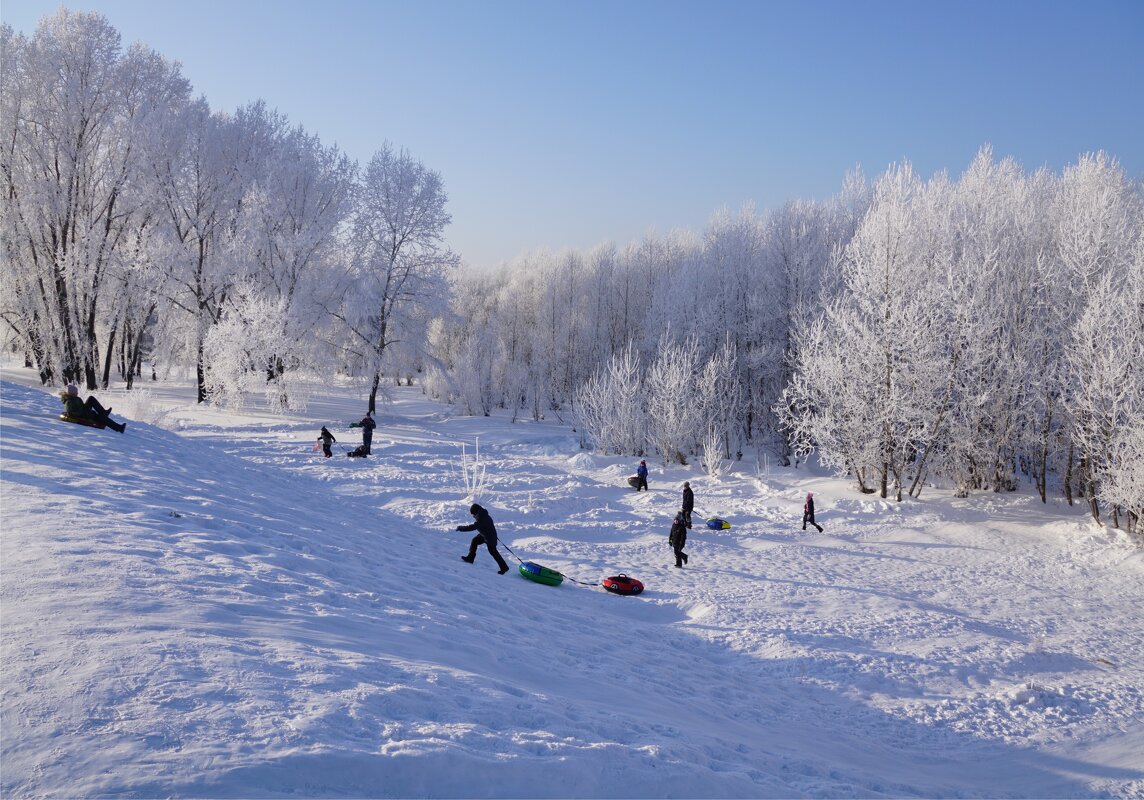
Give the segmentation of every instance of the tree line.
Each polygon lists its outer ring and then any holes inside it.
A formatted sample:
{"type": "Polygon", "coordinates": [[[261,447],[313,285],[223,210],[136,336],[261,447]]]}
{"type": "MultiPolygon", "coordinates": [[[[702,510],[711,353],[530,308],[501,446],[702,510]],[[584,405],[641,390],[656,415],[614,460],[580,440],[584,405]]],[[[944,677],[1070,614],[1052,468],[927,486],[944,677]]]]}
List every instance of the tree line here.
{"type": "Polygon", "coordinates": [[[93,389],[174,370],[194,371],[199,402],[235,403],[259,394],[274,408],[302,408],[313,376],[350,375],[366,382],[372,410],[384,377],[420,380],[426,392],[474,415],[505,409],[516,418],[558,418],[576,427],[584,447],[723,470],[745,450],[789,464],[816,456],[865,491],[900,499],[940,480],[960,493],[1011,490],[1019,480],[1088,504],[1094,517],[1133,528],[1144,509],[1144,205],[1140,186],[1106,153],[1086,154],[1060,172],[1028,171],[984,148],[960,177],[921,178],[905,163],[869,181],[857,171],[825,202],[793,201],[766,213],[719,211],[702,232],[677,231],[621,246],[529,254],[489,272],[463,272],[443,236],[450,219],[441,175],[385,142],[364,167],[258,101],[228,113],[212,111],[171,62],[140,44],[126,48],[104,17],[61,9],[26,37],[3,25],[0,83],[0,253],[0,313],[7,343],[50,385],[76,380],[93,389]]]}
{"type": "Polygon", "coordinates": [[[41,22],[30,39],[3,25],[0,167],[3,190],[0,225],[3,266],[0,311],[10,345],[21,350],[45,383],[82,382],[90,389],[107,386],[115,374],[131,389],[147,361],[152,369],[194,369],[198,401],[232,402],[253,391],[264,394],[274,408],[298,407],[305,402],[305,380],[316,371],[346,371],[369,379],[372,410],[383,372],[401,366],[403,342],[420,338],[428,317],[442,309],[443,289],[459,259],[444,244],[447,199],[440,176],[404,151],[383,143],[364,168],[260,101],[227,113],[212,111],[204,98],[194,96],[178,65],[140,44],[123,49],[118,32],[100,15],[61,10],[41,22]]]}
{"type": "Polygon", "coordinates": [[[858,490],[900,500],[939,480],[959,493],[1011,490],[1023,475],[1045,500],[1051,490],[1088,504],[1094,518],[1134,529],[1144,508],[1144,206],[1140,187],[1105,153],[1085,155],[1056,175],[1045,168],[1028,174],[1011,159],[997,161],[986,146],[957,180],[943,173],[924,181],[908,164],[894,165],[871,183],[854,173],[827,202],[790,202],[772,213],[717,213],[701,236],[680,231],[627,246],[528,255],[492,274],[469,275],[457,286],[456,315],[432,329],[432,345],[449,381],[427,380],[431,390],[475,414],[503,407],[536,419],[552,414],[576,424],[585,445],[607,453],[658,456],[666,462],[697,462],[716,472],[749,446],[789,464],[816,452],[821,462],[854,479],[858,490]]]}

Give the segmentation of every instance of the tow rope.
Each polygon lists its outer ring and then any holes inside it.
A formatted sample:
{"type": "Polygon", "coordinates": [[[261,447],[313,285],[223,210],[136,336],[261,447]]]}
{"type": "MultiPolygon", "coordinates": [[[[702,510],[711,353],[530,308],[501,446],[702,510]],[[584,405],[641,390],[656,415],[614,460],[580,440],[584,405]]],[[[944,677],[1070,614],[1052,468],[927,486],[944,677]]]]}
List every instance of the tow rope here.
{"type": "MultiPolygon", "coordinates": [[[[563,578],[578,584],[586,586],[599,586],[599,582],[589,583],[583,582],[559,572],[560,571],[553,570],[553,572],[558,572],[561,576],[563,578]]],[[[508,545],[498,541],[498,546],[502,546],[515,558],[522,564],[527,563],[514,553],[508,545]]]]}

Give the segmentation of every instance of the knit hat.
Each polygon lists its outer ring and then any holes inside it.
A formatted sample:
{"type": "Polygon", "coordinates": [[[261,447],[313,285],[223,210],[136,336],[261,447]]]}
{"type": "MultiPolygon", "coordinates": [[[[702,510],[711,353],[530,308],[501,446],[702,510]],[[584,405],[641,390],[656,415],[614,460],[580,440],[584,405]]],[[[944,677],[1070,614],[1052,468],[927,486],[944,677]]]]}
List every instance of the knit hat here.
{"type": "Polygon", "coordinates": [[[78,386],[73,383],[69,383],[66,388],[66,391],[69,396],[78,396],[78,386]]]}

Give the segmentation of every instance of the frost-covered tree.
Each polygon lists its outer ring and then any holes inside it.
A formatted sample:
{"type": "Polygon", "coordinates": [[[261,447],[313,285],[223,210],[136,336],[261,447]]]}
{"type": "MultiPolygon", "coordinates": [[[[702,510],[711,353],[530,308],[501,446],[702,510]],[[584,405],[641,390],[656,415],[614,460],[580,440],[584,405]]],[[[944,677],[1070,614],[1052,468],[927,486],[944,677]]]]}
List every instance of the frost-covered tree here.
{"type": "Polygon", "coordinates": [[[241,244],[238,221],[247,187],[244,182],[242,131],[234,118],[212,113],[204,99],[188,104],[174,124],[165,130],[165,140],[153,151],[151,166],[162,205],[165,224],[172,243],[164,268],[163,297],[166,335],[162,344],[170,362],[189,361],[195,368],[198,403],[207,401],[205,343],[210,328],[222,320],[232,288],[245,277],[241,268],[245,262],[234,254],[241,244]]]}
{"type": "Polygon", "coordinates": [[[935,447],[927,448],[923,460],[951,478],[963,493],[980,488],[1011,489],[1025,424],[1029,373],[1036,354],[1039,291],[1038,248],[1029,221],[1038,213],[1031,201],[1038,198],[1014,161],[994,162],[990,148],[983,148],[957,184],[949,186],[929,215],[938,262],[944,266],[939,292],[944,319],[949,395],[942,398],[943,423],[947,429],[936,443],[941,455],[931,460],[935,447]]]}
{"type": "Polygon", "coordinates": [[[1099,497],[1112,508],[1115,522],[1118,509],[1122,509],[1126,518],[1126,529],[1132,533],[1140,533],[1140,521],[1144,514],[1144,230],[1138,232],[1133,259],[1121,291],[1117,297],[1119,309],[1109,309],[1113,315],[1121,308],[1124,315],[1121,331],[1123,393],[1125,401],[1122,411],[1123,416],[1109,443],[1107,468],[1100,488],[1099,497]]]}
{"type": "Polygon", "coordinates": [[[752,437],[769,446],[774,446],[774,419],[770,409],[781,387],[778,380],[781,369],[781,346],[776,344],[777,320],[778,274],[767,258],[771,232],[768,224],[757,217],[752,207],[747,206],[737,216],[722,211],[713,218],[705,233],[699,260],[700,278],[697,290],[705,299],[691,329],[701,342],[701,353],[705,358],[720,351],[728,336],[737,342],[735,362],[728,365],[746,402],[742,412],[723,433],[725,437],[741,438],[752,437]]]}
{"type": "Polygon", "coordinates": [[[647,439],[666,463],[686,464],[688,455],[698,445],[701,433],[700,396],[694,381],[699,371],[699,344],[693,336],[682,342],[671,342],[665,332],[664,341],[657,350],[657,357],[650,365],[644,378],[647,421],[647,439]]]}
{"type": "MultiPolygon", "coordinates": [[[[1073,341],[1067,345],[1083,347],[1101,335],[1094,324],[1077,325],[1085,308],[1091,310],[1095,295],[1105,295],[1095,300],[1098,306],[1107,304],[1108,285],[1103,282],[1110,276],[1115,291],[1122,291],[1135,254],[1135,246],[1144,218],[1139,187],[1134,187],[1118,164],[1104,153],[1084,155],[1077,164],[1064,169],[1054,210],[1056,255],[1062,272],[1072,289],[1071,314],[1063,320],[1073,332],[1073,341]]],[[[1063,423],[1070,432],[1064,470],[1065,495],[1071,502],[1075,492],[1088,499],[1094,516],[1100,518],[1095,496],[1100,483],[1102,439],[1100,418],[1103,414],[1095,408],[1092,388],[1086,384],[1101,371],[1077,364],[1075,360],[1061,371],[1066,376],[1061,385],[1063,423]]]]}
{"type": "Polygon", "coordinates": [[[738,367],[737,349],[732,336],[729,332],[725,337],[723,344],[707,361],[696,381],[696,392],[699,403],[699,412],[704,458],[708,471],[715,475],[721,460],[731,458],[733,453],[738,452],[743,428],[741,423],[746,400],[747,388],[742,380],[738,367]]]}
{"type": "MultiPolygon", "coordinates": [[[[245,276],[241,298],[232,291],[231,300],[247,307],[276,308],[280,314],[270,317],[244,310],[234,314],[226,328],[244,320],[258,323],[263,329],[250,332],[249,337],[270,337],[288,344],[282,354],[268,353],[266,360],[249,364],[277,394],[274,407],[299,407],[289,394],[302,388],[296,376],[322,370],[330,361],[329,308],[334,307],[343,282],[334,278],[343,272],[337,235],[349,212],[356,165],[334,147],[328,147],[299,127],[291,127],[283,115],[269,112],[261,102],[240,109],[236,121],[243,132],[241,164],[244,188],[234,226],[230,256],[236,272],[245,276]]],[[[216,347],[229,343],[237,351],[227,363],[240,364],[248,336],[233,335],[221,340],[215,337],[216,347]]],[[[222,376],[235,373],[213,369],[212,383],[218,392],[222,376]]]]}
{"type": "Polygon", "coordinates": [[[256,288],[241,285],[234,287],[226,312],[220,320],[209,329],[203,343],[207,393],[213,402],[234,408],[242,408],[250,396],[262,396],[272,410],[300,409],[306,406],[307,393],[300,383],[289,394],[282,392],[280,382],[267,380],[265,365],[273,359],[280,359],[286,364],[304,363],[308,355],[308,341],[290,335],[283,323],[288,313],[285,298],[267,296],[256,288]]]}
{"type": "Polygon", "coordinates": [[[387,348],[394,342],[401,317],[429,307],[445,310],[450,272],[458,265],[458,257],[444,245],[444,231],[451,219],[445,208],[448,199],[440,176],[404,150],[396,151],[387,142],[370,160],[362,176],[355,209],[350,226],[353,278],[337,314],[362,349],[372,380],[369,396],[369,410],[374,410],[387,348]]]}
{"type": "Polygon", "coordinates": [[[632,455],[643,455],[646,448],[646,414],[642,400],[643,378],[640,358],[632,343],[621,352],[612,357],[608,365],[586,381],[577,396],[576,415],[582,432],[593,446],[601,452],[632,455]]]}
{"type": "Polygon", "coordinates": [[[875,184],[873,204],[841,259],[843,290],[828,306],[823,320],[812,322],[799,341],[800,363],[777,410],[799,448],[817,444],[825,462],[850,472],[864,491],[873,481],[884,498],[891,489],[900,501],[906,468],[914,458],[933,410],[935,387],[940,385],[937,341],[932,328],[934,313],[927,285],[933,266],[926,257],[925,234],[910,209],[923,196],[924,186],[907,164],[890,170],[875,184]]]}
{"type": "Polygon", "coordinates": [[[3,317],[21,334],[45,380],[81,380],[90,388],[97,387],[102,343],[108,321],[108,298],[125,241],[151,211],[151,199],[140,178],[140,138],[164,123],[163,118],[189,91],[176,66],[140,45],[121,51],[119,33],[100,15],[61,10],[41,22],[31,40],[13,34],[9,26],[4,28],[3,130],[0,169],[4,182],[4,210],[0,222],[4,253],[3,282],[10,285],[3,317]]]}
{"type": "Polygon", "coordinates": [[[1114,506],[1122,505],[1139,513],[1140,499],[1122,491],[1134,485],[1136,468],[1128,461],[1138,446],[1139,432],[1144,423],[1144,382],[1140,375],[1144,361],[1144,334],[1139,324],[1144,318],[1144,293],[1140,288],[1144,275],[1116,275],[1109,273],[1100,278],[1092,293],[1087,307],[1074,327],[1067,360],[1074,390],[1069,402],[1073,422],[1072,435],[1082,472],[1083,492],[1095,520],[1101,521],[1099,499],[1110,492],[1106,485],[1111,479],[1114,506]],[[1130,324],[1120,325],[1109,324],[1110,319],[1122,320],[1130,324]]]}

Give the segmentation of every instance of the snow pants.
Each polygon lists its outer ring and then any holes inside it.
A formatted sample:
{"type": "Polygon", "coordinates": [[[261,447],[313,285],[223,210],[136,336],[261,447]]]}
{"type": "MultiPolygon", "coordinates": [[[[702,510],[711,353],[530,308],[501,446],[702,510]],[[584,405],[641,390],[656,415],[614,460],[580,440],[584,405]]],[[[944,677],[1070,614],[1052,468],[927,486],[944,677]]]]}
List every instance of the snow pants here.
{"type": "Polygon", "coordinates": [[[671,542],[676,562],[675,567],[682,567],[688,560],[688,556],[683,550],[686,543],[686,534],[675,537],[671,542]]]}
{"type": "Polygon", "coordinates": [[[486,540],[484,534],[478,533],[472,540],[467,558],[470,562],[474,560],[477,552],[478,546],[484,544],[503,572],[508,570],[508,566],[496,548],[495,541],[491,543],[486,540]]]}
{"type": "Polygon", "coordinates": [[[109,410],[103,407],[96,397],[92,396],[88,396],[85,405],[86,409],[98,420],[108,427],[117,432],[123,433],[125,429],[125,424],[114,422],[109,416],[109,410]]]}

